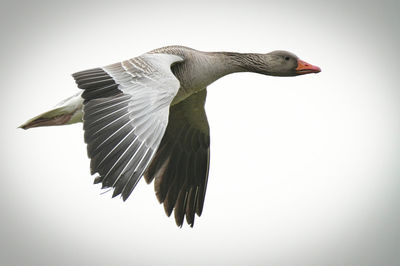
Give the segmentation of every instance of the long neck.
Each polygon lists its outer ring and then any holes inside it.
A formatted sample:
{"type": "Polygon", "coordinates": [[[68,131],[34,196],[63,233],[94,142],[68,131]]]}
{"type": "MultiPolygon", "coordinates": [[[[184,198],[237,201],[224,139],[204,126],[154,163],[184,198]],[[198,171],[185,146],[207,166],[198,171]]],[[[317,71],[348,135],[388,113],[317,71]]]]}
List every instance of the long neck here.
{"type": "Polygon", "coordinates": [[[270,74],[269,70],[270,66],[268,64],[265,59],[265,55],[253,53],[246,53],[224,52],[217,52],[211,53],[218,57],[221,63],[225,65],[225,69],[230,72],[227,74],[238,72],[252,72],[264,74],[270,74]]]}
{"type": "Polygon", "coordinates": [[[205,52],[195,51],[185,55],[188,60],[183,64],[176,68],[174,72],[180,80],[183,87],[191,89],[203,89],[213,82],[222,77],[229,74],[239,72],[253,72],[265,74],[268,74],[268,66],[263,58],[261,54],[247,54],[227,52],[205,52]]]}

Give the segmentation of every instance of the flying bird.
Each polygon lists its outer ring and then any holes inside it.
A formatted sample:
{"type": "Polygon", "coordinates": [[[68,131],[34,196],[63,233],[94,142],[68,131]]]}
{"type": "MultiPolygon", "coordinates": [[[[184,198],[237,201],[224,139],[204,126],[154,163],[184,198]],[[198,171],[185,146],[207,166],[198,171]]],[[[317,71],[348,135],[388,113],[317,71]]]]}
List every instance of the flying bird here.
{"type": "Polygon", "coordinates": [[[173,210],[177,226],[182,226],[185,217],[188,224],[193,227],[196,213],[200,217],[203,209],[209,170],[210,154],[210,131],[204,107],[208,85],[225,75],[237,72],[253,72],[273,76],[294,76],[321,72],[320,68],[302,61],[295,55],[286,51],[274,51],[267,54],[223,52],[204,52],[181,46],[170,46],[156,49],[131,59],[103,67],[86,70],[72,74],[80,92],[62,102],[55,108],[29,120],[19,127],[25,129],[44,126],[63,125],[83,122],[84,136],[90,161],[91,174],[96,175],[94,183],[101,183],[103,188],[113,188],[113,197],[120,195],[125,202],[142,176],[148,184],[154,180],[155,192],[159,202],[163,203],[166,214],[170,216],[173,210]]]}

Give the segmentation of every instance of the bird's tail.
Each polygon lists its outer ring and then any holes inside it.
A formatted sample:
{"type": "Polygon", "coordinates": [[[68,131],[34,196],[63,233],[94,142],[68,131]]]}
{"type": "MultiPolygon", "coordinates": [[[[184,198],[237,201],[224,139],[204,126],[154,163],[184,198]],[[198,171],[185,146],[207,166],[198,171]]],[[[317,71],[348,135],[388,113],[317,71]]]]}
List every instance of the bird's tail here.
{"type": "Polygon", "coordinates": [[[49,111],[43,113],[27,121],[18,128],[27,129],[35,127],[50,126],[71,124],[75,123],[82,122],[82,114],[83,100],[80,93],[79,93],[59,103],[56,107],[49,111]]]}

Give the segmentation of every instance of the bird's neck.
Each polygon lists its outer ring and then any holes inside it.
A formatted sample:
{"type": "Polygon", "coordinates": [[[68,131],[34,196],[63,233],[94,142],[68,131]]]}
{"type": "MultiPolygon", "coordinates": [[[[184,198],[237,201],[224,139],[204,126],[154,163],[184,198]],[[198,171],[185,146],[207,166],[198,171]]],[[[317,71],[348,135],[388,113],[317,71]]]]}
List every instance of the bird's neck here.
{"type": "Polygon", "coordinates": [[[261,66],[268,71],[267,67],[261,57],[266,55],[245,53],[221,52],[203,52],[192,50],[184,50],[180,49],[179,51],[181,56],[185,58],[184,62],[176,65],[172,67],[172,71],[176,75],[180,82],[181,88],[174,100],[174,103],[179,102],[193,93],[204,89],[209,85],[220,78],[232,73],[243,72],[253,72],[265,74],[269,74],[266,70],[261,71],[261,66]]]}
{"type": "Polygon", "coordinates": [[[224,52],[215,52],[209,54],[215,55],[217,59],[219,67],[224,70],[225,73],[228,74],[239,72],[251,72],[269,75],[270,73],[270,67],[268,63],[265,59],[266,55],[254,53],[246,53],[224,52]]]}
{"type": "Polygon", "coordinates": [[[253,72],[265,74],[268,74],[268,67],[262,59],[263,55],[259,54],[224,52],[202,52],[198,53],[197,52],[195,57],[189,57],[190,59],[184,67],[186,72],[184,76],[190,79],[190,87],[203,88],[207,87],[210,84],[222,77],[232,73],[243,72],[253,72]]]}

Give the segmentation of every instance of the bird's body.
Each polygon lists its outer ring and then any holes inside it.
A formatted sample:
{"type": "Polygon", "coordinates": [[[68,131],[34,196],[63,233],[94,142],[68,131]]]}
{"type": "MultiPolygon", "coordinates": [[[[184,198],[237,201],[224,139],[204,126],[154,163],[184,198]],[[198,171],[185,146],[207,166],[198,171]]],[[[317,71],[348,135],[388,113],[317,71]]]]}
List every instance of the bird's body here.
{"type": "Polygon", "coordinates": [[[98,174],[94,183],[102,183],[104,188],[114,188],[113,196],[121,195],[125,201],[143,175],[148,183],[154,179],[157,198],[163,203],[168,216],[174,211],[176,223],[181,226],[185,216],[188,223],[193,226],[195,213],[201,215],[203,207],[209,169],[210,141],[209,128],[204,108],[207,86],[216,80],[230,73],[245,71],[277,76],[292,76],[320,72],[319,68],[306,63],[289,52],[277,51],[267,54],[245,54],[222,52],[202,52],[182,46],[169,46],[154,50],[134,58],[104,67],[87,70],[72,74],[77,84],[83,91],[70,98],[55,109],[33,118],[20,127],[24,129],[41,126],[68,124],[83,121],[92,174],[98,174]]]}

